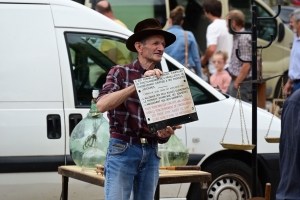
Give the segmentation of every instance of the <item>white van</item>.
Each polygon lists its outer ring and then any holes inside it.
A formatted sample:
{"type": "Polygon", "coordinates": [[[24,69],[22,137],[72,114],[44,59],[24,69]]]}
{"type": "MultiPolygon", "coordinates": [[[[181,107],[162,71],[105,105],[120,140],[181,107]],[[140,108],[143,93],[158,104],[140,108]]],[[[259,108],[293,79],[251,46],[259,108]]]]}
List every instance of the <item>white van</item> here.
{"type": "MultiPolygon", "coordinates": [[[[59,199],[61,191],[61,178],[57,173],[58,166],[74,164],[69,154],[69,137],[76,124],[85,117],[90,107],[93,89],[101,89],[107,73],[112,65],[124,62],[124,59],[114,59],[106,52],[112,48],[117,48],[117,52],[128,60],[136,60],[136,55],[125,49],[124,42],[133,33],[91,9],[74,2],[66,0],[0,0],[0,52],[1,57],[0,74],[0,199],[6,200],[19,199],[59,199]]],[[[189,165],[201,165],[202,170],[211,172],[213,180],[209,185],[208,191],[210,199],[222,199],[230,196],[241,197],[245,199],[251,196],[251,151],[240,151],[224,149],[219,143],[222,138],[236,99],[219,92],[185,68],[165,53],[160,65],[162,71],[170,71],[184,68],[200,120],[185,125],[175,133],[190,150],[189,165]]],[[[269,128],[272,115],[264,110],[258,109],[257,147],[258,157],[258,184],[262,191],[266,182],[272,182],[272,191],[276,191],[279,176],[278,155],[278,144],[267,143],[264,138],[269,128]]],[[[172,186],[164,185],[161,190],[161,194],[164,198],[191,199],[199,199],[199,186],[195,184],[177,184],[172,186]]],[[[97,199],[102,194],[104,189],[70,179],[69,192],[71,199],[97,199]]],[[[231,143],[241,143],[241,129],[239,107],[237,102],[224,141],[231,143]]],[[[249,137],[251,144],[251,104],[243,103],[243,109],[249,137]]],[[[274,116],[269,135],[273,137],[280,137],[280,119],[274,116]]]]}

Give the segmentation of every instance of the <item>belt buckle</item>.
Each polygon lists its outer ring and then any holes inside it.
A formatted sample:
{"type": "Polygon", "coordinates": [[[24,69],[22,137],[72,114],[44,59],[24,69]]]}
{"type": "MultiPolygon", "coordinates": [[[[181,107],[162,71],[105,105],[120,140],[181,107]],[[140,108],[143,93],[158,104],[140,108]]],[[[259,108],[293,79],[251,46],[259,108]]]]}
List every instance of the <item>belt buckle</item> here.
{"type": "Polygon", "coordinates": [[[147,144],[148,142],[146,138],[140,138],[141,145],[142,144],[147,144]]]}

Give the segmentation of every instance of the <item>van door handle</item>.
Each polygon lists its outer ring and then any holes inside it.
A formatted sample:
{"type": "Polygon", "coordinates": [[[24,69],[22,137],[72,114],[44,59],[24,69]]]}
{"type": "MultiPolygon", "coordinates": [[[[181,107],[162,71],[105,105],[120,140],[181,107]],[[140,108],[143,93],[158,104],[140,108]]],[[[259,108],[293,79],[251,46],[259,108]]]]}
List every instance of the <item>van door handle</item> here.
{"type": "Polygon", "coordinates": [[[70,114],[69,117],[69,136],[71,136],[71,134],[76,125],[82,120],[82,115],[80,114],[70,114]]]}
{"type": "Polygon", "coordinates": [[[50,114],[52,115],[47,115],[47,137],[50,139],[57,139],[61,138],[61,122],[60,115],[56,114],[50,114]]]}

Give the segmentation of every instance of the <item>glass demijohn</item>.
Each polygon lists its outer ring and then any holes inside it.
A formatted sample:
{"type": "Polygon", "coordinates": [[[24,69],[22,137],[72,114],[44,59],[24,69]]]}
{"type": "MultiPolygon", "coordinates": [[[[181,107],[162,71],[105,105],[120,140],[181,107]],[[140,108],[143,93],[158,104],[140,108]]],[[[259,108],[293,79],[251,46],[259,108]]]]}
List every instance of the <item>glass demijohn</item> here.
{"type": "Polygon", "coordinates": [[[70,154],[73,160],[77,166],[82,167],[82,171],[92,170],[96,169],[95,164],[105,164],[106,154],[109,142],[109,124],[107,120],[103,116],[103,114],[98,111],[96,105],[96,99],[99,93],[99,90],[93,90],[93,98],[91,103],[91,107],[86,117],[77,124],[71,134],[69,143],[70,149],[70,154]]]}
{"type": "Polygon", "coordinates": [[[171,167],[172,166],[184,166],[187,164],[189,157],[189,153],[188,149],[180,140],[176,135],[177,134],[173,134],[170,138],[168,142],[167,141],[168,147],[168,159],[171,167]]]}
{"type": "Polygon", "coordinates": [[[169,167],[170,165],[168,157],[168,144],[166,143],[162,144],[159,144],[158,147],[158,153],[161,159],[160,160],[160,167],[169,167]]]}

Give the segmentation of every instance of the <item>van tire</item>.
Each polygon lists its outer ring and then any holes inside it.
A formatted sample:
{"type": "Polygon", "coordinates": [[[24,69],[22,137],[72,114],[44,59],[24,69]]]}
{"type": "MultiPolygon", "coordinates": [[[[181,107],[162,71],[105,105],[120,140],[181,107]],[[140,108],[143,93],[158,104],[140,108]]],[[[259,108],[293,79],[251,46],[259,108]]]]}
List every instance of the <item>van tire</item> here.
{"type": "MultiPolygon", "coordinates": [[[[203,166],[202,170],[211,173],[212,177],[212,181],[208,183],[207,195],[209,200],[237,199],[241,198],[243,200],[245,200],[251,197],[251,179],[252,169],[246,164],[238,160],[230,159],[222,159],[208,164],[203,166]]],[[[187,197],[188,200],[199,200],[201,196],[200,186],[199,183],[192,183],[189,190],[187,197]]],[[[257,194],[260,195],[262,194],[262,188],[260,183],[257,178],[257,194]]]]}

